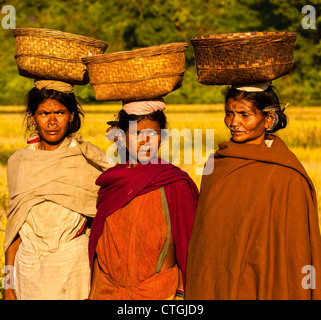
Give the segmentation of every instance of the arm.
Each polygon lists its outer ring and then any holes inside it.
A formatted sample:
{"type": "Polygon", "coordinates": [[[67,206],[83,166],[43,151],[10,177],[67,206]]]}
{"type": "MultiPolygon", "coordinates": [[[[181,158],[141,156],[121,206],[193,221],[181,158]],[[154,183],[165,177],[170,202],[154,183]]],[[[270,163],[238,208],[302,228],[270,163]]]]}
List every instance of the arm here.
{"type": "Polygon", "coordinates": [[[175,295],[174,300],[184,300],[184,285],[183,281],[182,272],[180,268],[178,268],[178,287],[175,295]]]}
{"type": "MultiPolygon", "coordinates": [[[[12,266],[11,271],[14,266],[15,256],[21,242],[21,240],[20,236],[17,236],[9,247],[5,253],[6,266],[12,266]]],[[[5,283],[5,287],[8,286],[8,288],[5,288],[4,291],[3,299],[6,300],[16,300],[16,296],[13,289],[9,287],[10,283],[10,279],[5,283]]],[[[11,277],[14,276],[10,274],[10,270],[6,270],[5,277],[10,275],[11,277]]]]}

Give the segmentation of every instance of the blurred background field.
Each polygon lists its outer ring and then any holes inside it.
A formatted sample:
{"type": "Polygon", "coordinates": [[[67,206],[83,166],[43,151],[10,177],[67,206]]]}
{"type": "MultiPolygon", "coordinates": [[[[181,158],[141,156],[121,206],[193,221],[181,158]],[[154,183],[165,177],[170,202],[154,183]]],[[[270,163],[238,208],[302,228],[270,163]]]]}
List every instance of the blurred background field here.
{"type": "MultiPolygon", "coordinates": [[[[279,132],[280,137],[284,139],[288,146],[296,155],[303,164],[314,183],[317,190],[319,210],[319,217],[321,213],[321,107],[291,107],[286,111],[289,118],[288,128],[279,132]]],[[[8,194],[7,188],[6,167],[9,156],[19,148],[26,147],[23,123],[23,107],[17,106],[1,106],[0,111],[0,223],[0,267],[4,267],[4,255],[3,250],[4,232],[6,224],[6,218],[8,194]]],[[[184,129],[202,129],[203,135],[203,154],[205,158],[205,129],[214,129],[214,146],[212,151],[217,148],[218,144],[229,139],[229,133],[223,122],[223,105],[167,105],[166,113],[169,121],[169,129],[176,129],[180,132],[184,129]]],[[[96,145],[106,152],[112,144],[106,140],[105,133],[107,127],[106,121],[113,120],[115,114],[119,111],[120,105],[84,105],[85,117],[81,133],[82,137],[96,145]]],[[[200,188],[201,176],[196,174],[195,169],[203,166],[194,162],[194,158],[192,164],[183,164],[183,158],[184,154],[183,150],[185,141],[181,137],[180,156],[178,166],[189,173],[200,188]]],[[[170,146],[170,160],[172,159],[171,144],[170,146]]],[[[185,152],[192,151],[185,148],[185,152]]]]}
{"type": "MultiPolygon", "coordinates": [[[[189,45],[186,52],[186,68],[183,87],[169,95],[167,103],[176,104],[195,104],[220,103],[221,88],[217,86],[210,87],[198,84],[191,38],[216,33],[246,32],[253,31],[289,31],[298,33],[294,51],[294,61],[292,73],[275,81],[282,95],[290,99],[294,105],[316,106],[321,105],[321,67],[321,0],[209,0],[205,1],[193,0],[73,0],[31,0],[27,1],[15,0],[0,0],[0,8],[10,4],[15,10],[17,28],[33,27],[54,29],[87,36],[102,40],[108,44],[107,53],[133,49],[174,42],[187,42],[189,45]],[[301,9],[306,5],[311,5],[315,10],[315,28],[306,29],[301,26],[304,15],[301,9]]],[[[0,28],[0,67],[1,71],[0,84],[0,105],[12,104],[16,105],[23,104],[24,93],[33,86],[32,80],[18,76],[14,55],[15,40],[11,29],[0,28]]],[[[75,91],[82,104],[97,104],[89,84],[84,86],[76,86],[75,91]]],[[[0,20],[6,16],[0,11],[0,20]]]]}

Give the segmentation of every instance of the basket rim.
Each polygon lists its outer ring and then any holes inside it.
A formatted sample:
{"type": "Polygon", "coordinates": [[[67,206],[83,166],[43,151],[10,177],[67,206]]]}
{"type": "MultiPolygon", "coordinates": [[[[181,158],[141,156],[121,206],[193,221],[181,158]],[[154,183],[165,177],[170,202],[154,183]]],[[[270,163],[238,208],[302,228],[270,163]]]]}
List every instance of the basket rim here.
{"type": "Polygon", "coordinates": [[[94,46],[100,48],[105,51],[108,46],[108,44],[103,41],[94,38],[62,31],[58,30],[43,28],[33,28],[17,28],[13,29],[13,33],[14,37],[25,36],[34,36],[47,38],[60,39],[68,41],[73,41],[77,42],[86,43],[89,45],[94,46]]]}
{"type": "Polygon", "coordinates": [[[245,32],[227,33],[221,33],[205,35],[191,38],[192,45],[194,41],[196,43],[203,41],[213,41],[215,40],[220,41],[224,40],[225,41],[237,42],[241,40],[247,40],[245,41],[260,39],[265,39],[281,37],[286,37],[295,39],[297,37],[297,33],[296,32],[284,31],[253,31],[249,32],[245,32]]]}
{"type": "Polygon", "coordinates": [[[111,62],[119,60],[126,60],[134,58],[146,57],[150,56],[166,54],[170,54],[180,52],[185,52],[188,46],[188,42],[173,42],[175,43],[170,43],[158,45],[151,46],[147,47],[124,51],[114,52],[85,57],[82,58],[83,63],[88,64],[94,63],[111,62]]]}

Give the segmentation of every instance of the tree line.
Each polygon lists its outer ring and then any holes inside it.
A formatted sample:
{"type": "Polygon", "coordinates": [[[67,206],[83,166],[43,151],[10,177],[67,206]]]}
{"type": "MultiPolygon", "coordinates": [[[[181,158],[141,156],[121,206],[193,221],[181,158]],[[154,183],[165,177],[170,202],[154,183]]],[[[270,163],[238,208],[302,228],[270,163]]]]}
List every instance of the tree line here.
{"type": "MultiPolygon", "coordinates": [[[[293,70],[291,74],[276,80],[272,83],[279,89],[281,99],[294,105],[321,105],[321,7],[319,0],[310,0],[309,4],[316,9],[314,29],[303,29],[302,24],[303,15],[302,8],[307,4],[305,0],[142,0],[36,0],[23,1],[17,0],[0,1],[0,8],[7,4],[14,6],[16,13],[16,27],[34,27],[54,29],[84,35],[102,40],[108,44],[106,53],[139,48],[166,43],[186,41],[189,45],[186,54],[186,70],[182,87],[165,98],[167,103],[198,104],[222,103],[223,99],[222,94],[226,86],[206,86],[198,83],[192,46],[189,40],[194,37],[216,33],[259,31],[286,31],[297,32],[298,36],[295,45],[293,70]]],[[[33,85],[33,81],[19,76],[14,57],[15,41],[11,30],[1,28],[0,33],[1,48],[0,53],[0,65],[1,69],[0,84],[0,104],[5,105],[23,104],[26,93],[33,85]]],[[[83,86],[76,86],[74,91],[82,104],[97,103],[90,84],[83,86]]]]}

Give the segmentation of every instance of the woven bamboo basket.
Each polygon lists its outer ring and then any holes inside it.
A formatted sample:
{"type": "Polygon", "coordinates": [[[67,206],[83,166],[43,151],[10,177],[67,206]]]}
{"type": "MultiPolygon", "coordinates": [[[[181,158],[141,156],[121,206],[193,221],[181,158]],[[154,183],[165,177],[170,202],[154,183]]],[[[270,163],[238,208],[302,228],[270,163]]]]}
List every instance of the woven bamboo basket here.
{"type": "Polygon", "coordinates": [[[47,79],[63,81],[74,84],[86,84],[90,81],[85,66],[82,62],[81,58],[87,56],[100,54],[104,53],[108,45],[102,41],[93,38],[55,30],[39,28],[18,28],[12,31],[16,39],[15,53],[15,57],[18,69],[20,75],[25,77],[39,79],[47,79]]]}
{"type": "Polygon", "coordinates": [[[184,42],[180,42],[153,46],[127,51],[117,52],[88,57],[82,59],[87,66],[90,82],[97,100],[113,101],[124,100],[122,101],[152,99],[164,96],[170,92],[177,89],[182,85],[183,77],[185,70],[185,52],[188,44],[184,42]]]}
{"type": "Polygon", "coordinates": [[[290,32],[250,32],[246,33],[236,33],[216,34],[192,38],[191,40],[194,50],[198,79],[200,83],[208,85],[233,85],[248,84],[269,81],[290,73],[293,62],[293,49],[296,38],[296,33],[290,32]]]}

